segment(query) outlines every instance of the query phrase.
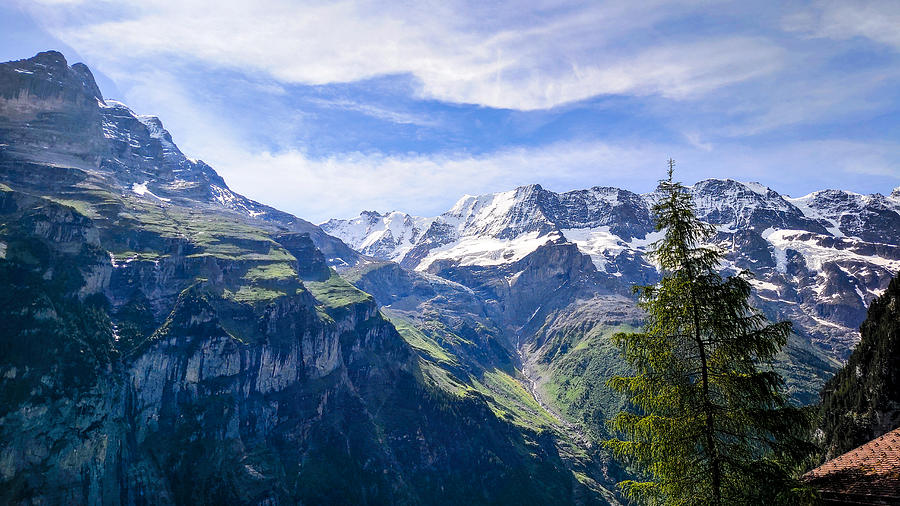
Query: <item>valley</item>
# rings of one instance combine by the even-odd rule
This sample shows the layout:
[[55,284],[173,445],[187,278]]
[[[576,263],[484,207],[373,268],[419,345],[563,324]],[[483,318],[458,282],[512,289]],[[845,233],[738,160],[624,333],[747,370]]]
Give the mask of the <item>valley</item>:
[[[466,503],[621,504],[615,483],[629,475],[598,443],[610,435],[606,422],[625,402],[604,384],[608,377],[628,371],[610,336],[639,329],[644,321],[631,287],[656,282],[660,273],[643,255],[658,237],[650,209],[657,196],[604,186],[558,193],[535,184],[493,194],[462,197],[451,209],[434,218],[372,211],[318,225],[239,195],[207,163],[184,156],[159,118],[137,114],[122,103],[104,99],[89,69],[51,51],[0,66],[0,275],[9,288],[2,297],[0,438],[0,502],[169,504],[208,500],[250,504],[323,503],[461,504]],[[867,308],[900,269],[900,188],[885,196],[828,189],[795,199],[756,183],[710,178],[690,187],[699,217],[717,227],[714,245],[726,253],[725,274],[753,271],[753,304],[774,321],[793,320],[793,331],[775,366],[785,377],[791,400],[804,406],[818,402],[820,389],[855,347]]]

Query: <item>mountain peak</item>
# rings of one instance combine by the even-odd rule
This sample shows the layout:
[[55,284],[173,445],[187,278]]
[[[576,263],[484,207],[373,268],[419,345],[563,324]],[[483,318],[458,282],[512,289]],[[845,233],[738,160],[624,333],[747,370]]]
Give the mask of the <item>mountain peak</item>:
[[50,50],[37,53],[36,55],[28,59],[18,61],[28,61],[37,64],[55,67],[69,67],[65,57],[61,52],[54,50]]
[[[83,177],[90,178],[92,184],[124,197],[150,200],[155,204],[197,209],[224,208],[251,219],[255,225],[265,221],[290,231],[309,233],[312,241],[330,256],[332,262],[353,265],[359,260],[357,254],[310,223],[232,192],[213,168],[199,160],[187,158],[174,143],[172,137],[157,117],[136,114],[126,105],[116,101],[103,99],[90,69],[83,62],[70,65],[60,51],[44,51],[30,58],[0,63],[0,129],[15,140],[4,147],[4,160],[15,161],[5,166],[4,181],[14,182],[17,189],[38,189],[42,195],[48,182],[62,172],[65,181],[52,182],[53,188]],[[32,174],[30,167],[19,160],[54,168]]]
[[72,72],[81,79],[82,84],[85,89],[95,97],[101,100],[104,98],[95,80],[93,75],[88,66],[83,63],[79,62],[72,65],[71,68]]
[[516,190],[517,192],[522,191],[544,191],[543,187],[540,184],[534,183],[530,184],[517,187]]
[[68,100],[102,99],[102,95],[90,70],[84,63],[76,63],[70,67],[64,55],[58,51],[43,51],[30,58],[7,62],[0,64],[0,84],[5,96],[12,98],[11,93],[19,94],[24,93],[41,98],[47,98],[51,96],[61,96]]
[[764,197],[773,196],[778,194],[766,186],[758,182],[750,182],[740,181],[728,178],[712,178],[699,181],[692,187],[695,191],[703,191],[709,189],[713,189],[717,191],[724,189],[733,189],[750,191]]
[[151,137],[160,140],[165,146],[173,149],[177,149],[173,142],[170,134],[164,127],[159,117],[150,115],[137,115],[136,117],[140,123],[146,126]]

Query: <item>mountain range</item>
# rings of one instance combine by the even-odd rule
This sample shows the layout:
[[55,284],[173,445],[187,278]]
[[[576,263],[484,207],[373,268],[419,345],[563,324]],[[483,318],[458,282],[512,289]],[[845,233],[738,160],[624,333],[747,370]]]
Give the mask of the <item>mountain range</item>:
[[[650,208],[655,197],[608,187],[555,193],[534,184],[503,193],[463,197],[450,211],[433,218],[366,212],[355,218],[315,224],[235,194],[209,165],[184,156],[158,118],[140,115],[101,94],[89,69],[52,50],[28,59],[0,64],[0,283],[7,288],[0,301],[0,489],[0,503],[227,504],[348,503],[363,504],[619,504],[614,482],[629,476],[597,443],[608,434],[605,422],[624,402],[604,385],[609,375],[626,371],[609,337],[614,332],[639,328],[643,319],[630,286],[659,279],[657,269],[642,256],[657,237]],[[882,293],[900,266],[900,193],[864,196],[831,189],[794,199],[755,183],[707,179],[691,188],[701,217],[719,228],[714,242],[728,253],[726,271],[749,269],[755,274],[755,304],[773,319],[792,319],[796,329],[777,362],[795,402],[814,403],[822,386],[856,343],[867,304]]]
[[[838,358],[845,358],[859,338],[857,330],[871,301],[883,291],[900,266],[900,187],[888,195],[862,195],[842,190],[824,190],[794,199],[757,183],[714,179],[697,182],[691,189],[698,216],[719,229],[714,241],[728,256],[726,271],[751,270],[760,305],[796,323],[796,330]],[[383,214],[369,210],[352,219],[331,219],[320,226],[361,253],[419,272],[439,274],[447,269],[492,268],[517,262],[547,244],[570,243],[591,259],[596,279],[624,293],[634,284],[644,284],[655,279],[656,269],[643,255],[661,233],[655,231],[651,210],[655,197],[653,193],[641,195],[622,189],[601,187],[557,193],[532,185],[501,193],[462,197],[451,209],[437,217],[424,218],[397,211]]]

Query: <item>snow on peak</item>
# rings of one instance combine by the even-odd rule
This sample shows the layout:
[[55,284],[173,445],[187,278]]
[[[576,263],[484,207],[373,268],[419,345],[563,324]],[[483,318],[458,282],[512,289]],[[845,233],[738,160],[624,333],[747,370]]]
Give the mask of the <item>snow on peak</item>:
[[894,188],[889,197],[893,200],[897,200],[899,204],[900,202],[900,187],[896,187],[898,188]]
[[320,225],[325,232],[340,238],[351,247],[365,254],[390,260],[399,261],[410,251],[435,219],[412,216],[398,211],[382,214],[375,211],[363,211],[360,216],[347,220],[332,219]]
[[161,121],[157,116],[147,115],[135,115],[136,119],[145,126],[147,127],[150,137],[159,140],[165,148],[172,149],[176,147],[172,141],[170,133],[164,128]]
[[[836,237],[843,237],[847,235],[855,237],[863,237],[870,241],[873,235],[892,235],[900,225],[900,200],[893,195],[886,197],[880,194],[864,195],[849,191],[828,189],[811,193],[802,197],[788,200],[802,211],[804,215],[811,219],[826,223],[826,228]],[[879,242],[896,243],[896,238],[883,237]],[[871,223],[878,223],[874,227]]]
[[[617,188],[597,187],[557,194],[534,184],[496,193],[462,196],[450,210],[435,218],[420,218],[398,213],[363,212],[359,217],[348,220],[331,220],[321,226],[327,232],[337,236],[361,252],[382,258],[400,261],[410,252],[415,251],[414,258],[410,259],[421,270],[437,260],[454,258],[464,264],[485,265],[515,261],[550,241],[571,240],[568,235],[576,236],[590,252],[599,267],[606,261],[594,251],[604,249],[604,245],[616,246],[616,241],[627,241],[635,237],[644,237],[652,228],[646,206],[638,195]],[[616,224],[621,221],[637,221],[630,224]],[[612,234],[621,234],[613,241]],[[593,237],[591,230],[600,235]]]
[[390,260],[400,261],[415,248],[419,259],[417,266],[423,269],[438,259],[455,258],[467,264],[489,265],[518,259],[550,240],[559,240],[560,234],[543,213],[539,202],[546,192],[540,185],[527,185],[509,191],[475,196],[464,195],[451,209],[439,216],[430,218],[417,217],[396,211],[384,214],[369,210],[350,220],[331,220],[321,225],[325,231],[340,238],[347,244],[363,253]]
[[548,222],[541,209],[538,201],[543,190],[538,184],[520,187],[510,191],[463,198],[450,210],[441,216],[444,222],[457,228],[460,236],[485,236],[499,238],[509,238],[528,232],[544,229]]
[[788,225],[792,228],[803,228],[797,220],[803,221],[804,217],[798,209],[778,193],[759,183],[748,183],[727,179],[709,179],[696,183],[691,189],[698,216],[705,221],[718,225],[728,225],[732,229],[762,227],[773,224],[760,222],[778,219],[780,228],[784,228]]
[[747,182],[742,184],[753,191],[762,196],[767,196],[771,190],[771,189],[757,182]]
[[[438,260],[452,260],[464,265],[491,265],[518,260],[548,242],[569,241],[590,256],[598,270],[616,276],[621,275],[620,257],[638,258],[660,234],[654,230],[650,209],[653,194],[642,196],[619,188],[600,187],[556,193],[534,184],[503,192],[463,196],[448,212],[433,218],[414,217],[400,212],[385,213],[365,212],[351,220],[332,220],[322,225],[327,232],[341,238],[350,246],[369,255],[405,263],[422,271]],[[819,267],[828,262],[830,245],[818,242],[830,237],[842,241],[851,234],[842,229],[842,213],[860,212],[873,206],[900,208],[900,188],[894,196],[862,196],[846,192],[828,190],[797,198],[786,198],[762,184],[741,182],[729,179],[708,179],[697,183],[691,189],[699,216],[725,234],[755,230],[768,245],[775,271],[783,274],[788,271],[789,250],[808,257],[809,266]],[[843,254],[836,256],[847,261],[860,259]]]
[[102,108],[107,109],[119,109],[127,111],[129,113],[133,114],[130,108],[125,104],[117,100],[112,99],[108,98],[104,99],[97,98],[98,105]]
[[711,191],[715,191],[731,193],[744,193],[751,192],[762,197],[780,196],[768,187],[757,182],[743,182],[728,178],[722,179],[712,178],[699,181],[689,188],[695,193],[701,193]]
[[[612,187],[603,187],[595,186],[586,191],[590,196],[592,198],[597,201],[603,201],[612,206],[618,205],[620,201],[620,195],[624,190]],[[568,194],[575,193],[573,192],[568,192]]]

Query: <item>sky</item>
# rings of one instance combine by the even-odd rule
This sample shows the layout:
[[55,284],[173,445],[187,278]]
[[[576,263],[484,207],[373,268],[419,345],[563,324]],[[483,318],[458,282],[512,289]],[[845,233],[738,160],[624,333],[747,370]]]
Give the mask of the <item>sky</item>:
[[820,189],[839,188],[865,193],[890,193],[900,180],[900,1],[778,1],[730,2],[710,0],[574,1],[361,1],[217,0],[0,0],[0,61],[26,58],[46,49],[60,49],[71,64],[81,60],[91,68],[105,97],[123,101],[137,113],[157,115],[185,154],[211,164],[236,192],[315,222],[354,216],[363,210],[402,211],[429,217],[449,209],[462,195],[495,192],[534,182],[554,191],[609,185],[647,193],[664,174],[668,157],[677,159],[676,177],[689,184],[710,177],[758,181],[783,194],[798,196]]

